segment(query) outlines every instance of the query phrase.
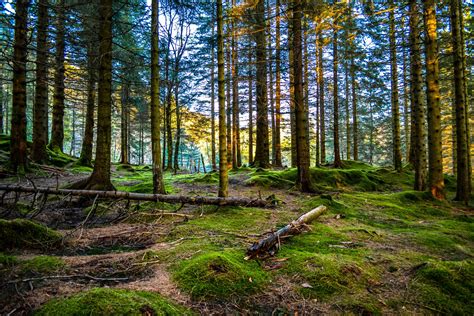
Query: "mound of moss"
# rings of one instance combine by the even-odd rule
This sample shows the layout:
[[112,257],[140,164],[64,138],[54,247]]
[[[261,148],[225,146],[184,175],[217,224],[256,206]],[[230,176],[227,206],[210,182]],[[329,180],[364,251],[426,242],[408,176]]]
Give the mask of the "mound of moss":
[[47,152],[49,157],[49,163],[55,166],[62,167],[64,167],[70,164],[75,163],[77,159],[64,153],[63,153],[59,150],[53,150],[49,148],[47,148]]
[[209,172],[211,173],[206,173],[202,175],[199,175],[194,178],[190,181],[193,183],[218,183],[219,181],[219,174],[216,172]]
[[195,257],[190,260],[179,263],[176,270],[173,275],[174,279],[181,288],[190,294],[194,299],[223,299],[231,297],[240,297],[254,293],[260,289],[267,282],[267,275],[255,261],[244,261],[242,253],[227,251],[221,252],[211,252]]
[[38,256],[31,259],[25,261],[21,263],[21,267],[23,272],[28,273],[47,273],[54,272],[59,270],[65,266],[65,264],[63,260],[57,257],[49,256]]
[[91,290],[77,294],[67,298],[59,299],[55,299],[45,304],[41,309],[36,312],[36,315],[132,315],[195,315],[192,311],[184,307],[175,304],[164,298],[160,294],[143,291],[135,291],[122,289],[96,288]]
[[43,249],[58,246],[62,238],[61,234],[42,225],[28,220],[22,219],[6,220],[0,219],[0,250],[16,248],[25,249],[34,249],[39,248]]

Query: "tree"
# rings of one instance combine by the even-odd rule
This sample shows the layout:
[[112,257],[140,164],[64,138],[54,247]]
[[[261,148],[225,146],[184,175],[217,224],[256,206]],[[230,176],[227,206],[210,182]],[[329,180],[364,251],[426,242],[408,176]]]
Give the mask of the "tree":
[[64,91],[65,64],[64,66],[65,56],[65,5],[64,0],[60,0],[56,5],[57,11],[57,23],[55,45],[56,43],[55,64],[54,90],[53,101],[53,112],[52,117],[51,138],[49,146],[52,150],[63,152],[64,132],[64,109],[65,105],[64,102],[65,98]]
[[[239,116],[240,112],[239,105],[239,95],[238,91],[239,87],[238,54],[238,42],[236,28],[235,18],[233,16],[231,19],[231,30],[232,34],[231,39],[231,43],[232,83],[232,164],[233,168],[237,168],[241,166],[240,138],[240,127]],[[232,6],[235,7],[236,5],[236,1],[232,0]]]
[[226,197],[228,194],[228,177],[227,166],[226,121],[225,96],[225,87],[224,64],[224,53],[223,30],[223,17],[222,0],[217,0],[217,31],[218,53],[218,91],[219,113],[219,188],[218,197]]
[[465,86],[465,71],[463,63],[464,57],[463,48],[464,44],[462,39],[461,6],[461,1],[457,0],[450,0],[450,13],[453,54],[454,78],[453,84],[454,88],[454,98],[455,118],[456,124],[455,128],[456,132],[456,157],[456,173],[457,183],[455,200],[462,201],[467,205],[469,201],[470,189],[470,181],[469,176],[470,172],[468,163],[469,159],[469,148],[467,124],[468,117],[466,116],[467,98]]
[[211,44],[211,158],[212,170],[215,171],[217,170],[216,159],[216,152],[215,129],[215,11],[213,8],[212,12],[211,29],[212,27]]
[[438,49],[437,32],[436,9],[434,0],[424,0],[424,14],[425,38],[426,74],[426,88],[428,115],[428,158],[429,163],[428,182],[428,189],[434,198],[441,199],[445,199],[444,186],[444,181],[442,157],[442,141],[441,118],[439,83],[439,62]]
[[33,130],[32,160],[38,163],[44,163],[48,158],[46,147],[48,142],[48,64],[48,57],[47,30],[49,22],[48,11],[48,0],[40,0],[38,3],[38,23],[36,63],[36,83],[34,109]]
[[394,167],[397,172],[402,172],[402,167],[401,141],[400,134],[400,119],[399,102],[398,81],[397,58],[396,38],[395,29],[395,13],[394,15],[395,8],[392,0],[389,15],[389,28],[390,48],[391,82],[391,100],[392,122],[392,131],[393,161]]
[[426,136],[425,131],[425,114],[424,107],[422,103],[422,90],[421,58],[419,38],[420,37],[419,24],[419,7],[416,0],[409,0],[409,28],[410,64],[410,92],[412,111],[413,113],[411,123],[411,128],[413,137],[411,142],[413,151],[413,157],[415,176],[414,189],[420,191],[424,190],[426,185],[426,145],[425,140]]
[[319,91],[318,95],[319,99],[319,103],[320,141],[320,157],[322,164],[326,163],[326,148],[325,144],[326,140],[325,133],[325,113],[324,90],[324,84],[323,65],[324,67],[323,58],[323,37],[320,31],[317,34],[317,73],[318,87]]
[[275,35],[276,49],[275,53],[276,71],[276,78],[275,101],[275,128],[274,132],[275,134],[274,138],[275,156],[275,167],[282,167],[281,138],[281,77],[281,50],[280,43],[281,39],[280,30],[281,19],[280,14],[280,0],[276,0],[276,27]]
[[11,131],[10,161],[13,172],[24,172],[27,166],[26,122],[27,124],[26,113],[26,73],[27,51],[27,20],[28,16],[29,0],[17,0],[15,10],[15,26],[13,64],[13,101],[12,108]]
[[303,91],[303,60],[302,55],[303,51],[302,42],[302,9],[301,0],[294,0],[293,3],[292,25],[293,31],[293,40],[294,54],[293,59],[295,99],[295,115],[296,133],[297,143],[296,141],[297,153],[298,175],[297,181],[301,191],[306,192],[311,192],[311,178],[309,170],[310,160],[309,149],[306,130],[307,124],[307,109],[304,102]]
[[333,101],[334,107],[333,111],[334,127],[334,131],[333,135],[334,139],[334,168],[342,168],[342,163],[340,155],[339,132],[339,115],[338,92],[338,31],[336,25],[337,21],[337,17],[334,18],[333,35]]
[[151,115],[151,125],[152,147],[153,181],[153,192],[162,194],[166,193],[163,181],[161,156],[160,139],[160,127],[161,119],[160,99],[159,95],[160,91],[159,86],[160,81],[159,74],[159,58],[158,43],[159,39],[158,24],[158,20],[159,0],[152,0],[151,43],[151,107],[150,111]]
[[267,77],[265,28],[265,5],[264,1],[258,1],[255,7],[255,25],[256,59],[256,106],[257,110],[256,127],[256,145],[255,158],[253,162],[254,166],[265,168],[269,166],[269,150],[268,127],[268,116],[267,93]]

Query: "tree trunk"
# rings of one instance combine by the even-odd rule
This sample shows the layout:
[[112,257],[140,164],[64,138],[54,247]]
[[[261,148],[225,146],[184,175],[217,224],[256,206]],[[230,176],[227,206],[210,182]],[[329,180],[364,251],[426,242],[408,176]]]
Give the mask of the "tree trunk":
[[395,22],[393,1],[391,3],[391,7],[389,13],[389,26],[390,48],[391,74],[391,100],[392,122],[392,131],[393,161],[395,170],[398,172],[402,172],[402,156],[401,151],[400,128],[399,96],[398,89],[397,53],[396,45]]
[[[241,166],[240,139],[240,127],[239,116],[240,112],[239,107],[239,88],[238,53],[238,42],[236,32],[235,20],[232,16],[231,28],[232,36],[231,40],[231,44],[232,82],[232,167],[237,168]],[[232,6],[235,7],[236,5],[236,1],[232,0]]]
[[305,105],[303,93],[303,63],[302,30],[302,11],[301,0],[294,0],[293,3],[292,25],[293,31],[293,39],[292,46],[294,47],[293,66],[294,71],[295,107],[296,138],[298,174],[297,182],[302,192],[311,192],[311,178],[309,169],[310,163],[310,159],[306,128],[308,126],[307,121],[307,109]]
[[159,57],[159,28],[158,24],[159,4],[159,0],[152,0],[151,43],[151,105],[150,109],[152,152],[153,187],[153,192],[156,194],[165,194],[166,192],[163,180],[160,143],[161,123],[160,94],[160,80]]
[[[294,80],[294,58],[293,35],[293,31],[291,23],[288,23],[288,41],[289,51],[288,55],[289,61],[289,93],[290,101],[289,99],[290,119],[290,132],[291,148],[290,146],[291,154],[291,159],[290,163],[292,168],[297,166],[297,139],[296,132],[295,115],[295,111]],[[289,21],[291,21],[293,12],[291,10],[287,13]]]
[[215,16],[215,12],[213,9],[212,18],[212,28],[211,51],[211,160],[212,170],[215,171],[217,170],[216,159],[216,149],[215,128],[215,41],[214,43],[215,35],[215,24],[214,20]]
[[57,26],[55,44],[56,44],[55,63],[55,77],[54,79],[55,83],[53,99],[53,105],[51,139],[49,146],[52,150],[63,152],[64,132],[64,113],[65,103],[64,105],[65,97],[64,92],[65,62],[65,5],[64,0],[60,0],[57,5]]
[[253,78],[252,65],[253,67],[252,60],[252,51],[250,48],[248,51],[249,69],[248,76],[248,92],[249,100],[248,98],[249,116],[249,154],[248,162],[250,166],[253,162],[254,142],[253,131],[254,127],[253,114]]
[[320,118],[320,140],[321,154],[320,152],[321,158],[321,162],[322,164],[326,163],[326,155],[325,144],[326,140],[325,135],[325,117],[324,94],[324,86],[323,63],[323,38],[321,33],[319,32],[317,39],[318,45],[317,44],[318,49],[317,58],[318,56],[317,67],[318,77],[319,99],[319,104],[320,112],[319,110]]
[[175,174],[179,168],[179,156],[181,136],[181,118],[179,98],[179,81],[178,77],[179,69],[179,62],[180,61],[176,60],[175,71],[175,96],[176,118],[176,136],[174,152],[174,166]]
[[276,84],[275,107],[275,139],[275,167],[282,167],[281,141],[281,133],[280,129],[281,121],[281,63],[280,32],[280,0],[276,0],[276,44],[276,59]]
[[256,123],[257,127],[256,152],[255,155],[254,165],[260,167],[265,168],[269,166],[269,150],[268,127],[268,116],[267,93],[267,73],[266,60],[265,27],[265,5],[264,1],[259,1],[255,7],[255,15],[256,23],[254,32],[256,41],[256,60],[257,64],[256,71],[256,93],[257,115]]
[[[230,26],[227,20],[226,27],[226,34],[227,40],[225,41],[226,57],[226,111],[226,119],[227,123],[226,127],[227,153],[227,163],[228,169],[232,168],[232,117],[231,82],[232,79],[231,74],[232,71],[231,66],[231,58],[230,37]],[[230,6],[230,0],[227,0],[226,2],[228,9]]]
[[27,156],[26,125],[27,121],[26,114],[26,73],[27,51],[27,22],[28,16],[29,0],[17,0],[15,8],[15,25],[13,65],[13,98],[11,124],[10,162],[13,171],[23,173],[27,166]]
[[43,163],[48,160],[48,156],[46,148],[48,141],[48,55],[48,47],[47,38],[49,21],[48,10],[48,0],[40,0],[38,3],[38,14],[36,66],[36,82],[33,127],[33,137],[32,160],[37,163]]
[[98,115],[96,159],[92,174],[88,180],[85,188],[93,190],[112,190],[113,186],[110,180],[111,154],[111,106],[112,101],[111,97],[112,79],[112,18],[113,14],[112,7],[112,0],[100,0],[99,10],[100,18],[99,41],[100,39],[99,54],[100,58],[99,67],[98,102]]
[[428,179],[428,189],[434,197],[441,200],[445,198],[444,185],[443,165],[442,158],[442,141],[441,118],[439,80],[439,65],[436,12],[435,4],[434,0],[424,0],[425,49],[426,67],[426,89],[428,113],[428,156],[429,160]]
[[357,105],[356,82],[356,74],[354,58],[354,51],[352,51],[351,56],[351,60],[350,73],[351,77],[352,111],[352,121],[353,129],[352,133],[353,139],[353,158],[355,161],[359,160],[358,151],[358,120]]
[[225,90],[224,60],[223,22],[223,15],[222,0],[217,0],[217,30],[218,52],[218,91],[219,113],[219,186],[218,197],[226,197],[228,194],[228,183],[227,160],[226,128]]
[[129,157],[129,153],[128,132],[128,127],[127,123],[129,114],[129,108],[128,110],[129,102],[129,83],[125,81],[122,82],[121,101],[121,156],[120,163],[125,164],[130,164]]
[[456,123],[455,127],[456,131],[456,155],[457,187],[455,200],[462,201],[467,205],[469,201],[470,192],[468,154],[468,138],[467,123],[468,117],[466,116],[467,98],[466,91],[464,87],[465,73],[463,62],[464,57],[463,48],[464,43],[462,39],[461,6],[460,0],[450,0],[451,31],[452,35],[453,55],[454,77],[454,103]]
[[[333,134],[334,140],[334,168],[342,168],[342,163],[340,155],[339,132],[339,115],[338,92],[338,32],[335,27],[333,30],[333,76],[334,84],[333,91],[334,113],[333,112],[334,118],[334,130]],[[337,24],[337,20],[333,22]]]
[[409,25],[410,31],[409,35],[410,51],[410,91],[412,111],[411,129],[413,137],[411,142],[413,153],[413,163],[415,171],[415,178],[414,189],[420,191],[424,190],[426,185],[426,146],[425,139],[426,137],[424,123],[425,125],[425,114],[424,107],[422,103],[422,81],[420,47],[419,40],[420,36],[419,23],[419,15],[420,9],[416,0],[410,0],[409,5],[410,15],[409,13],[410,20]]
[[[409,91],[407,67],[407,51],[406,47],[403,47],[403,79],[403,108],[404,124],[405,158],[406,162],[410,162],[410,119],[409,121],[410,114],[409,107],[410,109],[409,100]],[[406,24],[404,19],[403,21],[402,43],[406,43],[405,28]]]

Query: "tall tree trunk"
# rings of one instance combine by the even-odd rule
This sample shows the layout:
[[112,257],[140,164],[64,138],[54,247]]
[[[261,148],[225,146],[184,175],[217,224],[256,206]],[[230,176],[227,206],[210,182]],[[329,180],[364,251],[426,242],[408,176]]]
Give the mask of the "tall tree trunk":
[[269,167],[269,150],[268,127],[268,116],[267,93],[267,73],[266,60],[265,27],[265,5],[264,1],[259,1],[255,7],[255,15],[256,23],[255,27],[256,51],[256,60],[257,64],[256,71],[256,94],[257,116],[256,122],[257,128],[256,150],[255,155],[254,165],[264,168]]
[[[271,164],[275,165],[276,156],[275,131],[275,106],[274,102],[273,79],[273,56],[271,32],[270,9],[269,9],[268,18],[269,20],[267,25],[268,39],[268,44],[267,42],[269,56],[268,61],[269,83],[269,106],[271,122],[270,121],[271,127],[271,137],[272,141],[271,152]],[[267,7],[269,8],[269,1],[267,0]]]
[[57,23],[55,45],[56,43],[55,64],[55,77],[54,79],[55,83],[53,99],[52,127],[51,134],[51,140],[49,146],[52,150],[63,152],[64,132],[64,111],[65,105],[64,103],[65,99],[64,92],[65,62],[65,5],[64,0],[60,0],[57,5]]
[[275,107],[275,139],[274,137],[275,145],[275,167],[282,167],[281,141],[281,133],[280,129],[281,121],[281,66],[280,29],[280,23],[281,19],[280,14],[280,0],[276,0],[276,35],[275,33],[276,39],[276,59],[276,84]]
[[227,160],[226,130],[226,120],[225,97],[225,86],[224,63],[224,52],[223,29],[223,15],[222,0],[217,0],[217,30],[218,52],[218,91],[219,113],[219,184],[218,197],[226,197],[228,194],[228,183]]
[[171,123],[172,119],[172,83],[171,76],[169,73],[170,64],[169,57],[169,50],[168,48],[167,57],[167,61],[166,65],[167,69],[167,86],[168,84],[167,93],[166,118],[166,133],[167,149],[166,170],[172,170],[173,166],[172,167],[173,159],[173,148],[172,125]]
[[[333,91],[334,113],[333,112],[334,118],[334,131],[333,135],[334,139],[334,168],[342,168],[342,163],[340,155],[339,129],[339,115],[338,92],[338,32],[335,27],[333,30],[333,76],[334,84]],[[337,24],[337,21],[333,22]]]
[[424,107],[422,103],[422,77],[420,45],[419,40],[420,36],[419,23],[419,15],[420,9],[416,0],[410,0],[409,3],[409,26],[410,30],[409,34],[410,54],[410,90],[412,113],[411,128],[413,137],[411,142],[413,153],[413,163],[415,171],[415,178],[414,189],[420,191],[424,190],[426,185],[426,145],[425,140],[426,136],[425,131],[425,114]]
[[48,8],[48,0],[38,0],[38,23],[36,63],[36,82],[33,127],[33,137],[32,160],[38,163],[44,163],[48,158],[46,147],[48,143],[48,57],[47,29],[49,23]]
[[248,51],[249,68],[248,77],[248,93],[249,99],[248,97],[249,117],[249,157],[248,159],[249,165],[253,163],[254,141],[253,132],[254,127],[253,120],[253,74],[252,70],[253,66],[252,61],[252,51],[250,48]]
[[128,132],[128,124],[127,124],[129,113],[129,108],[128,110],[129,102],[129,83],[125,81],[122,82],[121,101],[121,156],[120,163],[125,164],[130,164],[129,157],[129,153]]
[[[227,153],[227,159],[228,169],[232,168],[232,117],[231,82],[232,78],[231,77],[232,68],[231,70],[231,50],[230,45],[231,41],[229,40],[231,31],[229,21],[226,24],[226,34],[227,40],[225,41],[226,57],[226,100],[227,108],[226,117],[227,123],[226,127]],[[231,1],[230,0],[226,0],[226,4],[229,9]]]
[[216,159],[216,149],[215,128],[215,40],[214,42],[215,36],[215,24],[214,20],[215,16],[215,12],[213,9],[212,18],[212,28],[211,51],[211,160],[212,170],[215,171],[217,170]]
[[306,139],[307,143],[308,151],[310,150],[310,146],[309,115],[309,73],[308,69],[309,65],[308,42],[308,21],[303,14],[302,17],[302,27],[303,49],[303,94],[306,118],[305,119],[305,124]]
[[466,116],[467,98],[465,87],[465,71],[463,63],[464,56],[463,49],[463,45],[461,15],[462,13],[460,0],[450,0],[451,31],[452,35],[453,55],[454,77],[454,103],[456,123],[456,157],[457,163],[456,167],[457,187],[455,200],[462,201],[468,205],[470,195],[469,166],[468,161],[469,157],[468,136],[467,124],[468,117]]
[[428,182],[429,190],[434,198],[441,199],[445,199],[444,184],[443,166],[442,157],[442,140],[441,117],[439,82],[439,64],[436,15],[436,9],[434,0],[424,0],[424,7],[425,43],[426,73],[426,89],[428,113],[428,153],[429,163]]
[[350,147],[351,139],[350,117],[349,104],[349,69],[347,61],[348,57],[347,50],[347,45],[346,47],[345,55],[344,68],[344,73],[345,77],[344,81],[345,85],[345,104],[344,102],[345,110],[345,119],[346,141],[346,159],[350,161],[351,145]]
[[13,76],[13,102],[12,107],[11,130],[10,159],[11,166],[14,172],[24,172],[27,166],[27,154],[26,131],[26,73],[27,51],[27,20],[28,16],[29,0],[17,0],[15,8],[15,22]]
[[356,79],[356,74],[354,58],[354,51],[352,51],[351,56],[351,60],[350,73],[351,77],[352,111],[352,121],[353,129],[352,133],[353,141],[353,158],[355,161],[359,160],[358,151],[359,151],[358,140],[358,122],[357,103],[356,84],[357,86]]
[[[291,154],[290,159],[291,167],[297,167],[297,144],[296,146],[297,139],[296,135],[295,112],[295,107],[294,84],[294,58],[293,35],[293,29],[291,24],[289,22],[288,27],[288,41],[289,51],[288,55],[289,61],[289,93],[290,101],[289,99],[290,117],[290,126]],[[289,21],[291,21],[293,12],[289,9],[288,16]]]
[[100,18],[99,41],[100,39],[99,54],[100,58],[99,67],[98,102],[98,115],[96,159],[92,175],[87,181],[86,188],[94,190],[112,190],[113,186],[110,179],[111,155],[111,110],[112,100],[111,96],[112,80],[112,15],[113,17],[112,4],[113,0],[100,0],[99,10]]
[[150,109],[151,127],[152,155],[153,183],[153,192],[156,194],[165,194],[166,192],[163,180],[160,143],[161,123],[160,94],[159,48],[159,28],[158,24],[159,4],[159,0],[152,0],[151,42],[151,105]]
[[96,58],[94,50],[94,45],[91,41],[87,45],[87,69],[88,73],[87,92],[87,100],[86,113],[84,133],[82,144],[81,154],[78,163],[85,166],[92,166],[93,138],[94,121],[95,103],[95,99],[96,71]]
[[[6,94],[4,93],[3,84],[4,83],[0,83],[0,134],[3,134],[4,132],[4,126],[3,122],[4,116],[4,111],[6,111],[6,108],[4,108],[4,101],[6,98]],[[0,69],[0,74],[1,72],[1,67]]]
[[292,26],[293,30],[293,40],[292,45],[294,48],[294,54],[293,58],[294,66],[295,109],[297,140],[296,144],[297,148],[297,154],[298,176],[297,181],[301,191],[306,192],[310,192],[311,190],[310,174],[309,170],[310,160],[306,129],[307,123],[307,110],[304,102],[303,89],[303,64],[302,29],[302,11],[301,0],[294,0],[293,3]]
[[325,144],[326,140],[325,135],[325,117],[324,94],[324,86],[323,63],[323,38],[320,31],[317,37],[318,47],[318,58],[317,65],[318,78],[319,98],[319,104],[320,112],[319,110],[320,118],[320,135],[321,157],[321,162],[322,164],[326,163],[326,149]]
[[[410,109],[409,100],[409,86],[407,76],[408,78],[407,65],[407,51],[406,47],[402,47],[403,55],[403,108],[404,124],[405,158],[406,162],[410,162],[410,121],[409,116],[410,118],[410,114],[409,107]],[[406,26],[405,19],[403,21],[402,43],[406,43],[405,26]]]
[[178,58],[175,62],[175,96],[176,118],[176,136],[174,152],[174,166],[175,174],[179,168],[179,155],[181,136],[181,118],[179,98],[179,66],[179,62]]
[[402,172],[402,157],[401,150],[400,127],[399,97],[398,88],[397,54],[396,44],[395,22],[393,1],[391,3],[391,7],[389,13],[389,26],[390,48],[391,74],[391,100],[392,122],[392,130],[393,162],[395,170],[398,172]]
[[[240,123],[239,116],[240,112],[239,105],[239,89],[238,54],[238,42],[236,32],[235,20],[232,16],[231,28],[232,36],[231,40],[231,44],[232,82],[232,167],[237,168],[241,166],[240,139]],[[236,5],[236,0],[232,0],[232,6],[235,7]]]
[[76,155],[75,154],[75,147],[76,129],[76,109],[74,105],[72,108],[72,113],[71,130],[72,128],[71,137],[71,142],[69,155],[72,156]]

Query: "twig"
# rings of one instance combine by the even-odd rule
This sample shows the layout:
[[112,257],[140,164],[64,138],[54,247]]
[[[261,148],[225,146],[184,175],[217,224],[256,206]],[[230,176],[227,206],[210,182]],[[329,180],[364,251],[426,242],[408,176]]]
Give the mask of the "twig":
[[128,277],[114,278],[95,277],[87,274],[79,275],[80,274],[77,274],[73,275],[57,275],[40,277],[23,279],[18,279],[6,282],[5,284],[14,284],[26,282],[37,281],[45,280],[50,279],[64,279],[83,278],[92,280],[97,281],[115,281],[113,282],[125,281],[129,279]]

